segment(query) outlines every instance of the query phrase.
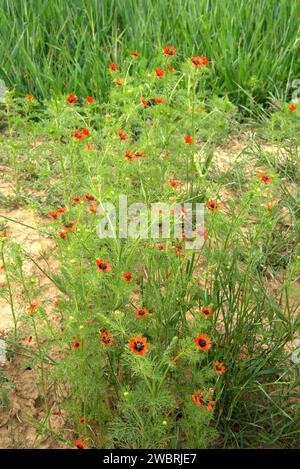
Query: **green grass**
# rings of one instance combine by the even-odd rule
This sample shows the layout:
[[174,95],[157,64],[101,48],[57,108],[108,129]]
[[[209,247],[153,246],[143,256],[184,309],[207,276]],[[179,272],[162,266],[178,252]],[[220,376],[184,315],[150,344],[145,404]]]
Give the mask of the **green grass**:
[[160,50],[163,45],[172,44],[178,49],[177,60],[196,54],[204,54],[211,60],[213,69],[210,86],[218,94],[228,93],[233,102],[252,110],[259,103],[264,105],[271,97],[289,98],[292,90],[287,88],[287,82],[300,77],[299,48],[299,32],[300,2],[296,0],[179,0],[161,2],[161,0],[52,0],[33,0],[21,1],[0,0],[0,76],[9,87],[14,87],[20,94],[30,92],[36,96],[46,98],[52,93],[74,91],[79,94],[92,94],[105,99],[111,82],[107,66],[110,61],[121,62],[131,50],[138,50],[142,55],[141,67],[159,65],[162,59]]
[[[18,244],[13,235],[4,236],[9,221],[33,229],[6,211],[0,217],[0,264],[6,283],[0,294],[11,306],[15,329],[8,337],[11,353],[26,353],[31,367],[35,369],[46,418],[32,422],[40,433],[33,446],[47,433],[65,446],[73,445],[72,438],[83,438],[90,447],[141,448],[260,447],[292,448],[298,445],[300,413],[298,394],[299,366],[291,360],[292,343],[299,330],[300,209],[299,106],[293,110],[285,101],[291,99],[290,81],[299,77],[299,2],[295,0],[199,0],[164,2],[156,1],[86,1],[0,0],[0,74],[10,88],[7,103],[0,106],[0,162],[5,182],[11,183],[11,193],[0,196],[0,208],[28,207],[40,212],[39,234],[55,244],[36,259],[25,244]],[[86,193],[119,206],[119,194],[127,194],[129,202],[198,202],[205,203],[206,240],[200,252],[184,251],[181,238],[163,239],[163,249],[154,240],[100,239],[97,235],[96,203],[87,202]],[[68,413],[72,434],[56,433],[48,425],[52,388],[59,397],[65,383],[71,394],[61,405]],[[204,413],[191,397],[199,389],[215,399],[214,412]],[[268,118],[254,125],[242,112],[263,116],[262,109],[272,98],[281,101]],[[130,340],[140,335],[149,341],[149,353],[137,357],[129,347]],[[208,334],[214,344],[208,352],[196,350],[195,339],[199,333]],[[233,146],[222,164],[222,147],[241,136],[241,148],[237,157]],[[49,310],[52,300],[36,272],[56,287],[55,309]],[[209,67],[194,68],[188,57],[202,54],[209,58]],[[165,68],[168,60],[177,70],[158,79],[153,72],[155,65]],[[178,52],[171,60],[162,56],[162,45],[173,44]],[[0,404],[10,405],[6,397],[7,383],[0,378]],[[145,158],[127,160],[125,150],[144,152]],[[112,267],[105,273],[97,270],[95,261],[102,259]],[[212,366],[217,360],[225,364],[225,374],[217,375]],[[111,348],[98,338],[106,331],[113,335]],[[66,207],[56,220],[44,218],[60,207]],[[81,141],[74,132],[85,127],[91,132]],[[138,50],[143,56],[130,64],[130,50]],[[139,305],[149,311],[143,320],[135,315]],[[120,71],[109,73],[108,64],[113,61],[120,65]],[[66,94],[77,93],[77,104],[68,104]],[[23,293],[20,306],[14,292],[16,284]],[[220,201],[220,208],[211,212],[208,202]],[[203,318],[202,307],[212,308],[212,316]],[[122,274],[133,272],[133,282],[126,283]],[[123,86],[111,86],[115,78],[123,78]],[[120,129],[129,135],[123,142],[117,134]],[[90,105],[84,99],[88,94],[96,99]],[[190,146],[184,141],[187,134],[194,138]],[[153,105],[143,108],[141,96]],[[163,104],[154,104],[154,97],[163,98]],[[38,99],[23,99],[30,92]],[[262,174],[269,177],[269,183],[261,181]],[[38,298],[38,309],[29,310]],[[27,263],[35,267],[28,273]],[[82,416],[88,425],[80,425]],[[170,181],[180,183],[175,189]]]

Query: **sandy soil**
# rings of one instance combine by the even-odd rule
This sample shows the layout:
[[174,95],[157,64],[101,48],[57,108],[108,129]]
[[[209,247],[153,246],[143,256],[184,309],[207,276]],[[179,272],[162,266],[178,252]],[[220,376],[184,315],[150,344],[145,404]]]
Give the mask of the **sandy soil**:
[[[22,353],[11,356],[7,354],[6,362],[0,365],[0,376],[5,379],[5,393],[6,399],[1,401],[7,405],[0,407],[0,448],[54,448],[63,446],[51,437],[51,432],[61,433],[66,423],[65,413],[59,408],[59,400],[51,388],[47,389],[48,402],[51,412],[47,416],[45,403],[42,396],[38,370],[28,367],[28,358],[23,356],[25,352],[21,351]],[[55,245],[53,241],[40,234],[40,227],[45,226],[45,220],[41,220],[30,208],[19,207],[11,209],[0,207],[0,224],[5,223],[5,236],[10,238],[17,242],[26,253],[46,271],[57,269],[57,264],[52,255]],[[59,293],[53,284],[34,264],[30,259],[25,259],[23,269],[25,277],[34,275],[42,292],[42,298],[37,299],[44,307],[51,322],[57,325],[60,321],[55,312],[54,305]],[[11,307],[4,297],[0,297],[0,340],[6,341],[10,330],[13,328],[13,321]],[[14,308],[18,317],[25,312],[27,306],[24,294],[19,285],[13,285]],[[13,187],[7,167],[0,183],[0,196],[7,197],[12,193]],[[5,270],[0,260],[0,288],[6,287],[6,279]],[[28,347],[28,337],[25,329],[21,337],[20,344]],[[40,431],[43,426],[51,427],[51,431],[46,432]],[[35,347],[34,340],[29,346]],[[3,166],[0,171],[3,176]]]

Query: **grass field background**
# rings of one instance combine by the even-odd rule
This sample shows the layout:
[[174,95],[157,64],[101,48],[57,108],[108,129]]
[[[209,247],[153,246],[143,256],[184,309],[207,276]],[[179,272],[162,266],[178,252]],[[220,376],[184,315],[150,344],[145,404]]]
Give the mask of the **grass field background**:
[[77,93],[92,93],[102,99],[106,98],[110,81],[108,67],[109,61],[121,62],[131,50],[138,50],[142,55],[141,68],[158,64],[162,54],[161,47],[167,44],[173,44],[178,50],[176,58],[179,62],[186,56],[205,54],[211,62],[213,70],[210,86],[218,94],[228,94],[232,101],[248,108],[255,108],[258,103],[265,105],[271,98],[289,99],[288,83],[293,79],[300,77],[300,61],[299,57],[300,39],[299,30],[300,2],[295,0],[111,0],[0,0],[0,76],[9,87],[13,87],[20,93],[30,92],[43,99],[54,93],[64,93],[71,90]]
[[[0,78],[8,85],[0,87],[0,347],[0,448],[103,448],[108,449],[299,448],[300,416],[299,388],[300,382],[300,101],[300,37],[299,32],[300,0],[0,0]],[[167,44],[177,48],[169,58]]]

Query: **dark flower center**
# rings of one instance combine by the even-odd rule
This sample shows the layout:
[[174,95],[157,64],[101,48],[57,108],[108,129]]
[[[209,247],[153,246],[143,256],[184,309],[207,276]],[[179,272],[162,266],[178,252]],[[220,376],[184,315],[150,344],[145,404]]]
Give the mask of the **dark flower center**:
[[138,341],[134,343],[134,349],[139,352],[143,350],[144,349],[144,345],[143,342],[139,341]]
[[107,266],[105,263],[100,263],[99,265],[99,269],[104,270],[106,270]]
[[103,342],[107,344],[108,343],[110,343],[111,339],[110,337],[106,336],[102,336],[101,339]]
[[198,342],[200,347],[205,347],[206,345],[206,341],[204,339],[200,339]]

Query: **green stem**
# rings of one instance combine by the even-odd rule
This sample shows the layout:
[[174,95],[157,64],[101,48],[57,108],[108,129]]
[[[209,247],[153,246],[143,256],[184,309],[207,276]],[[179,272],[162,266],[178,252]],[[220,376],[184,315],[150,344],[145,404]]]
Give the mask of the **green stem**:
[[1,246],[1,256],[5,274],[7,285],[8,286],[9,300],[10,305],[13,319],[14,327],[14,335],[15,341],[17,338],[17,319],[15,310],[14,305],[12,292],[11,285],[9,277],[7,270],[7,267],[4,255],[4,241]]

